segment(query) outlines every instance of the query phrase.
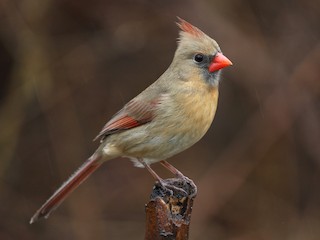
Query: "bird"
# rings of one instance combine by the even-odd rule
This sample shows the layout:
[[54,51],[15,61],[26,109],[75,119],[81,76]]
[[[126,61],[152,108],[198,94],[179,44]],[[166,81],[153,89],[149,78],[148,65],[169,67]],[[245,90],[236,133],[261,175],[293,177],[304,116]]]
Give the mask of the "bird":
[[47,218],[66,198],[72,192],[106,161],[120,157],[127,157],[132,160],[135,166],[146,168],[156,180],[165,187],[169,187],[149,165],[158,162],[178,177],[183,178],[185,175],[165,160],[189,148],[201,139],[209,129],[216,113],[219,91],[219,85],[222,69],[232,65],[231,61],[223,54],[217,42],[202,31],[185,20],[178,17],[177,24],[180,30],[175,53],[172,62],[164,73],[153,83],[130,101],[107,122],[94,140],[100,139],[100,144],[97,149],[65,183],[37,210],[30,220],[30,224],[41,218]]

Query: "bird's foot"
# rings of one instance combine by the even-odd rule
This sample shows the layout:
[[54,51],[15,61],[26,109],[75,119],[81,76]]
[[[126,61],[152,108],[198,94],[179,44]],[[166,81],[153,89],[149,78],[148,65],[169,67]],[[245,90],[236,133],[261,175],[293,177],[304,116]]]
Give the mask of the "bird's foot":
[[174,195],[174,193],[177,194],[184,196],[188,196],[188,193],[181,187],[176,186],[166,180],[160,180],[162,181],[158,181],[158,185],[163,189],[168,192],[169,192],[170,196]]
[[168,191],[172,196],[175,192],[175,194],[179,194],[183,196],[189,196],[190,198],[194,198],[197,194],[197,187],[193,181],[187,177],[186,176],[182,176],[184,177],[181,177],[173,179],[169,179],[158,181],[158,186],[160,186],[163,190]]
[[197,194],[197,187],[195,183],[189,178],[183,175],[182,176],[182,180],[183,178],[184,185],[190,185],[189,189],[192,189],[192,192],[189,194],[190,198],[194,198]]
[[179,184],[185,193],[186,192],[188,191],[189,193],[188,195],[192,198],[196,196],[197,194],[197,188],[193,181],[187,177],[182,174],[184,173],[182,173],[172,165],[166,161],[165,160],[161,160],[163,161],[160,161],[161,165],[163,166],[175,175],[176,179],[180,181],[175,181],[176,184],[175,185]]

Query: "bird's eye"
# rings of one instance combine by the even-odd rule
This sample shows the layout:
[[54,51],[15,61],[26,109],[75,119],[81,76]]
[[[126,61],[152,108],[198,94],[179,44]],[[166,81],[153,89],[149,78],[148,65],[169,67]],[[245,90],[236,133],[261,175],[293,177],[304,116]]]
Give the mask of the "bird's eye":
[[198,63],[201,63],[204,59],[204,55],[203,54],[199,54],[199,53],[194,56],[194,61]]

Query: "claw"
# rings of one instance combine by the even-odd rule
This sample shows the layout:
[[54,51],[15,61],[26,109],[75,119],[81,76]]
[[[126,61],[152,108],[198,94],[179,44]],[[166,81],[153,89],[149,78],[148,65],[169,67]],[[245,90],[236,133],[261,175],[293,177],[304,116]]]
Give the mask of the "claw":
[[175,192],[181,195],[185,196],[189,195],[188,194],[184,189],[177,187],[162,180],[162,181],[159,182],[159,183],[164,190],[165,188],[165,190],[170,192],[170,195],[173,195],[174,191]]

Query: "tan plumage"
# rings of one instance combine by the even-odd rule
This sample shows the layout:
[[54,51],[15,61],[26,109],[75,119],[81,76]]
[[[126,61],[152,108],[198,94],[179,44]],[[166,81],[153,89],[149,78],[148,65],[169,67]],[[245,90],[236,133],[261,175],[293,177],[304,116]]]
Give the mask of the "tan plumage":
[[[217,43],[200,30],[189,23],[179,18],[180,36],[178,46],[171,64],[159,79],[124,106],[103,128],[97,137],[101,139],[101,144],[94,154],[71,176],[35,214],[31,219],[31,223],[42,217],[46,217],[78,186],[105,161],[122,156],[129,157],[134,161],[136,166],[145,167],[161,182],[160,178],[150,169],[149,165],[166,159],[190,147],[203,137],[212,123],[217,107],[220,69],[232,64],[222,53]],[[173,173],[180,173],[177,169]],[[170,170],[175,169],[171,166]]]

